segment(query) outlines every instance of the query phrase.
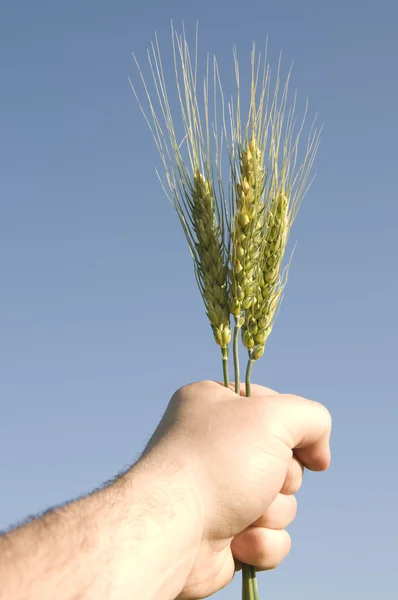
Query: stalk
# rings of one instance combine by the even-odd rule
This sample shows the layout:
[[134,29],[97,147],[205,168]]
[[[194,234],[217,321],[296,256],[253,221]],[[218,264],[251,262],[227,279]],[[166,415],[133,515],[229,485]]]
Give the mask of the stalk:
[[223,348],[221,349],[222,353],[222,362],[223,368],[224,386],[228,388],[229,386],[228,362],[228,348]]
[[256,576],[255,568],[249,565],[242,565],[242,600],[258,600],[258,590]]
[[255,360],[249,358],[247,366],[245,383],[246,391],[246,397],[250,397],[251,393],[251,374],[253,366]]
[[[242,600],[259,600],[258,589],[255,568],[250,565],[243,564],[242,569]],[[250,397],[251,393],[251,388],[250,384],[252,368],[255,361],[249,357],[246,372],[245,385],[246,397]]]
[[239,361],[238,350],[239,332],[241,328],[239,324],[240,318],[235,316],[235,322],[233,340],[233,356],[234,362],[235,384],[235,393],[240,394],[240,372]]

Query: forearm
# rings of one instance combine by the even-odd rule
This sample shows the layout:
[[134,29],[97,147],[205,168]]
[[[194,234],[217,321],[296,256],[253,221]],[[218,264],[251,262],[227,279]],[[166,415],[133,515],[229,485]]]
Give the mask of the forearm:
[[144,600],[173,600],[182,588],[195,559],[195,552],[201,533],[199,524],[193,520],[193,497],[186,480],[175,466],[154,470],[143,462],[112,485],[86,498],[74,502],[25,525],[0,538],[0,599],[27,600],[92,600],[130,600],[135,597]]

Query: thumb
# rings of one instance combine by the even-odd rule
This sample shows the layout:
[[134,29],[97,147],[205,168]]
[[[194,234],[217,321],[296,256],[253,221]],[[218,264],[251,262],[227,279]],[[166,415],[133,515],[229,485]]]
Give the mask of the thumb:
[[253,397],[250,401],[257,404],[259,409],[265,409],[265,417],[268,429],[288,446],[307,468],[318,471],[326,470],[330,463],[330,438],[332,421],[330,413],[322,404],[297,396],[286,394],[281,394],[263,397]]

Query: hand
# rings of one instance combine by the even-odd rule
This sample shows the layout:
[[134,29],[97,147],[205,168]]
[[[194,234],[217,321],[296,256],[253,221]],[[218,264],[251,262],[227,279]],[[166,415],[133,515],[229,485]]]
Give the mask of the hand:
[[204,381],[183,387],[175,393],[162,420],[145,450],[144,457],[161,456],[180,464],[187,475],[187,485],[194,486],[198,506],[192,517],[203,524],[202,539],[195,552],[196,558],[179,598],[184,599],[202,598],[214,593],[229,583],[240,562],[253,565],[259,570],[275,568],[290,551],[290,538],[285,529],[296,515],[296,501],[294,495],[302,484],[303,466],[315,471],[325,470],[330,464],[329,442],[332,418],[322,405],[297,396],[278,393],[264,387],[252,385],[252,396],[246,400],[215,382]]

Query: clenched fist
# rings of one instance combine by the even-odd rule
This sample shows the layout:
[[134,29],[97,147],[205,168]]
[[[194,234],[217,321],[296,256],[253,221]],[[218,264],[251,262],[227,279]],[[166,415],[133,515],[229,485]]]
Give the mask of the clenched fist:
[[202,598],[215,592],[228,583],[241,562],[253,565],[259,569],[270,569],[276,567],[288,553],[290,548],[290,537],[285,529],[296,515],[296,500],[294,494],[301,486],[304,467],[317,471],[326,470],[330,461],[329,441],[331,428],[331,416],[321,404],[291,394],[279,394],[267,388],[253,385],[251,398],[244,398],[214,382],[205,381],[185,386],[174,394],[162,420],[145,450],[144,461],[153,458],[160,462],[165,459],[179,465],[185,474],[188,489],[194,490],[197,512],[192,515],[192,522],[201,522],[202,533],[194,562],[179,597],[183,599]]

